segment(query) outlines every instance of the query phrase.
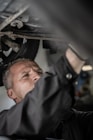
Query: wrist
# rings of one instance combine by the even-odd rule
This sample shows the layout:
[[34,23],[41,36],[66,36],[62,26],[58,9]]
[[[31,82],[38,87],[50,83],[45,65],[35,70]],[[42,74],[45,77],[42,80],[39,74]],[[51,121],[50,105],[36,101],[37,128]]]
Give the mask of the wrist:
[[81,59],[76,53],[76,51],[75,53],[72,49],[68,48],[65,54],[66,57],[69,63],[73,69],[77,74],[79,74],[81,70],[83,65],[85,64],[85,60]]

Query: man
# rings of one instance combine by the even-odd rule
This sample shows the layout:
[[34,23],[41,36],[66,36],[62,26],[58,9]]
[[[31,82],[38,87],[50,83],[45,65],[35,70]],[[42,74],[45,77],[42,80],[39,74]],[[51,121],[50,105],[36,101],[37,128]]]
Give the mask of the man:
[[17,104],[18,105],[13,106],[10,110],[6,110],[0,113],[0,135],[7,136],[15,138],[41,139],[55,138],[59,139],[72,140],[90,139],[91,135],[93,139],[92,132],[92,128],[93,120],[92,122],[93,113],[85,113],[83,114],[79,112],[78,113],[74,110],[70,110],[73,100],[73,95],[71,94],[72,86],[81,70],[81,69],[85,62],[69,48],[66,52],[54,66],[50,68],[49,72],[42,74],[42,70],[39,68],[37,64],[31,61],[27,60],[19,60],[15,62],[10,66],[9,67],[5,73],[4,78],[4,84],[7,89],[8,96],[14,100]]

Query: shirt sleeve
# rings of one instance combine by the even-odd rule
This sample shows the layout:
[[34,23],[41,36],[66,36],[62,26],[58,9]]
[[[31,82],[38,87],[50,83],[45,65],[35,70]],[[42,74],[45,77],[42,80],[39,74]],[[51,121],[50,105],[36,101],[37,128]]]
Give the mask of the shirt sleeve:
[[0,113],[0,135],[5,136],[18,137],[22,137],[20,138],[26,137],[43,136],[45,137],[46,136],[50,133],[51,130],[56,129],[57,126],[59,122],[65,114],[65,110],[67,110],[71,107],[72,101],[71,95],[69,93],[71,86],[75,80],[77,76],[77,75],[73,70],[69,64],[64,56],[60,58],[60,59],[54,66],[50,68],[49,72],[47,72],[44,74],[42,76],[38,82],[37,82],[35,87],[32,91],[28,93],[24,99],[19,103],[8,110],[5,110]]

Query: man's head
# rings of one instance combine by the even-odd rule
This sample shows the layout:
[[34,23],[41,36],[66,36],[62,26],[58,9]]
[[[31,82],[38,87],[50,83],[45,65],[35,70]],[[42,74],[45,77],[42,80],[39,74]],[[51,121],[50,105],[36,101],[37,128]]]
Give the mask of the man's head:
[[29,91],[30,91],[34,88],[35,84],[39,79],[42,73],[43,73],[41,68],[37,65],[38,64],[30,60],[26,59],[19,59],[17,60],[16,60],[10,64],[9,65],[7,69],[4,74],[3,78],[3,82],[5,87],[7,91],[8,96],[12,99],[17,103],[21,101]]

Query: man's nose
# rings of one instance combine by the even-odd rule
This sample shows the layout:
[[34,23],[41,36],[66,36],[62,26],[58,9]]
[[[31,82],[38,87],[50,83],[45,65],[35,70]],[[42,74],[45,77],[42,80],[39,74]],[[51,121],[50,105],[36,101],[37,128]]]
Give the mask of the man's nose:
[[31,80],[35,83],[37,82],[40,77],[41,76],[35,75],[30,75]]
[[38,76],[38,75],[33,78],[33,79],[35,83],[39,80],[40,76]]

